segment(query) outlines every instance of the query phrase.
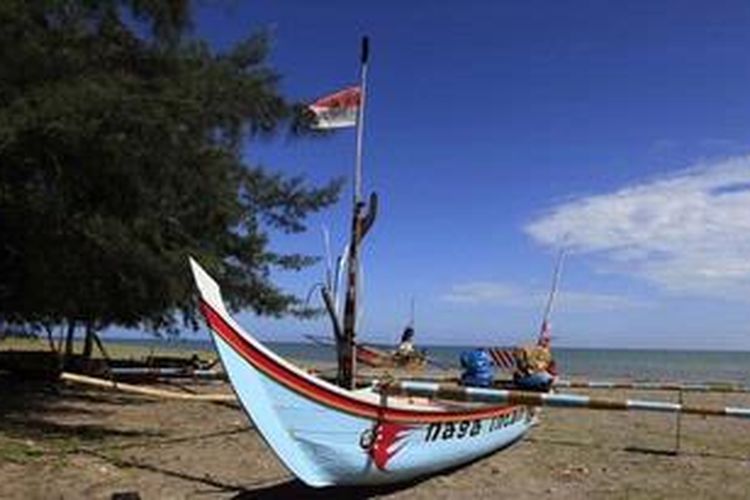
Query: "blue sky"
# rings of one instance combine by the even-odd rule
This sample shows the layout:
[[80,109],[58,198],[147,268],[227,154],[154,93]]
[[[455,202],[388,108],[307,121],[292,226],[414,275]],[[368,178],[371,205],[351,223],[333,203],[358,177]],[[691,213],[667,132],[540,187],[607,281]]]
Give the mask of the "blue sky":
[[[417,339],[424,344],[500,344],[531,339],[536,334],[557,250],[563,237],[571,248],[552,325],[560,346],[587,346],[750,349],[750,5],[746,2],[693,2],[684,0],[648,2],[545,1],[509,2],[202,2],[195,15],[195,34],[222,48],[258,29],[267,29],[273,37],[271,63],[283,76],[282,89],[289,97],[308,100],[356,82],[359,36],[370,34],[372,49],[366,118],[365,187],[381,195],[381,212],[364,250],[365,302],[360,336],[373,341],[394,342],[408,317],[410,298],[415,296]],[[347,129],[323,140],[278,140],[249,143],[246,152],[249,161],[318,181],[351,173],[355,132]],[[329,225],[336,249],[343,247],[348,226],[350,191],[338,206],[311,220],[308,234],[272,238],[276,249],[322,254],[321,223]],[[328,333],[326,322],[273,321],[242,313],[239,320],[266,339],[297,340],[305,333]],[[278,282],[302,296],[323,274],[322,266],[301,273],[277,275]]]

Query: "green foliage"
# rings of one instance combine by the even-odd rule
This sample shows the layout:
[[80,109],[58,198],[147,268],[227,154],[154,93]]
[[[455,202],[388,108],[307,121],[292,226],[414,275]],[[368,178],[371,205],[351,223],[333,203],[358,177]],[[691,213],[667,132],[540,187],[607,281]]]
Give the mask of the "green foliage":
[[268,278],[273,267],[298,269],[314,261],[310,256],[280,255],[269,249],[268,231],[303,232],[305,216],[335,202],[342,185],[337,180],[322,187],[311,187],[302,178],[289,178],[243,163],[242,149],[252,137],[302,129],[306,118],[298,113],[300,105],[287,102],[277,89],[279,76],[265,64],[267,37],[262,34],[249,37],[224,54],[216,54],[205,43],[187,37],[189,2],[176,0],[42,1],[3,0],[0,11],[0,321],[30,323],[145,326],[158,330],[176,328],[178,315],[193,323],[195,308],[186,255],[192,254],[223,282],[231,307],[278,315],[299,306],[298,299],[279,290]]

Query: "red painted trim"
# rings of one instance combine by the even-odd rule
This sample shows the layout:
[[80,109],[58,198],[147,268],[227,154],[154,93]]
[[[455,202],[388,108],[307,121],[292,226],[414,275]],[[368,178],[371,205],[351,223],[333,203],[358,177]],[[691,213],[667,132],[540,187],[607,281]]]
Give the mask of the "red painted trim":
[[226,342],[244,359],[268,377],[300,395],[324,406],[356,416],[375,420],[405,423],[424,423],[485,419],[510,413],[515,407],[494,407],[468,411],[436,412],[387,408],[333,391],[302,376],[279,363],[258,349],[249,342],[230,325],[205,301],[201,301],[201,310],[210,328]]

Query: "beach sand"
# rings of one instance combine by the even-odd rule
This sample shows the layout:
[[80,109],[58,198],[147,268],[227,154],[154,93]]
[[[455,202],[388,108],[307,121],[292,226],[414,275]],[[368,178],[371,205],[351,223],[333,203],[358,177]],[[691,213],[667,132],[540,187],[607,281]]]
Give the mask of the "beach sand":
[[[454,471],[415,482],[386,488],[309,489],[293,478],[273,455],[237,406],[152,399],[70,385],[16,382],[0,378],[0,499],[110,498],[116,493],[137,492],[142,499],[161,498],[241,499],[262,498],[357,498],[376,497],[400,499],[471,498],[561,498],[565,499],[630,498],[750,498],[750,421],[716,418],[682,417],[681,453],[675,455],[675,415],[664,415],[545,409],[539,426],[515,446]],[[750,394],[699,394],[685,394],[686,403],[750,406]],[[599,396],[675,399],[677,394],[665,392],[595,391]],[[229,392],[225,383],[203,383],[170,389],[204,392]]]

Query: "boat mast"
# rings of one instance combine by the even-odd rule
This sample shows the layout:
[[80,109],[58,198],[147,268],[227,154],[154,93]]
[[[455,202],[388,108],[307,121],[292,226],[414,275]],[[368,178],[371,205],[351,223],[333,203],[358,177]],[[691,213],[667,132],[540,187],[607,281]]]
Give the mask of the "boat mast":
[[566,251],[566,247],[562,247],[559,252],[554,271],[552,283],[549,296],[544,310],[543,319],[537,343],[540,345],[545,342],[549,342],[550,331],[549,318],[550,318],[553,306],[559,287],[559,280]]
[[355,388],[356,358],[356,343],[357,289],[359,265],[359,247],[362,239],[373,222],[376,202],[374,193],[371,197],[370,207],[366,215],[363,215],[366,205],[362,198],[362,169],[364,116],[366,97],[366,84],[369,43],[368,37],[363,37],[361,48],[360,91],[360,100],[357,117],[355,163],[353,194],[353,211],[351,235],[347,264],[347,285],[345,301],[343,324],[343,345],[339,350],[339,382],[341,386],[351,389]]

